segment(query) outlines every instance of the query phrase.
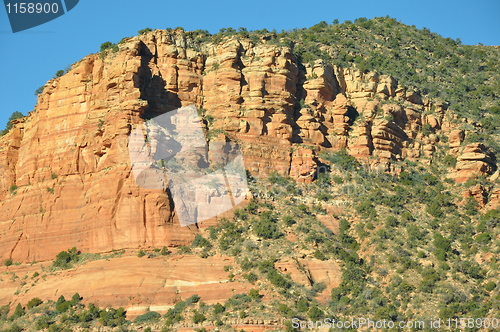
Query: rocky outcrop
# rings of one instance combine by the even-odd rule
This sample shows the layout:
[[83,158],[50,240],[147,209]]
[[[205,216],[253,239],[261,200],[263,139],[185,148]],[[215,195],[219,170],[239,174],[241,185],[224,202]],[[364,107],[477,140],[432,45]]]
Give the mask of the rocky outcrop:
[[[186,299],[195,294],[199,295],[205,303],[212,304],[223,302],[234,294],[248,292],[252,285],[248,283],[230,282],[224,269],[226,265],[234,264],[234,259],[226,257],[211,257],[203,259],[194,255],[175,255],[151,258],[143,257],[138,259],[137,254],[128,253],[120,257],[91,261],[68,270],[51,273],[43,277],[34,278],[31,282],[23,284],[20,279],[3,279],[1,283],[2,291],[0,298],[0,305],[19,303],[26,304],[31,298],[36,297],[55,301],[62,295],[69,299],[74,293],[79,293],[87,304],[91,302],[101,307],[122,307],[126,309],[129,318],[142,314],[148,310],[164,313],[178,302]],[[27,264],[22,266],[1,267],[2,273],[13,273],[32,276],[34,272],[42,273],[40,264],[31,265]],[[15,290],[22,289],[20,294]]]
[[463,148],[457,159],[456,170],[450,177],[454,178],[456,182],[464,182],[471,178],[483,175],[491,175],[496,169],[496,158],[492,151],[483,144],[481,143],[472,143]]
[[[1,210],[0,231],[3,235],[0,256],[18,261],[50,260],[60,251],[75,246],[84,251],[103,252],[115,249],[184,244],[190,242],[199,227],[205,227],[216,221],[209,221],[190,227],[179,227],[168,190],[140,188],[135,182],[128,154],[128,137],[131,131],[150,118],[183,106],[195,105],[202,111],[209,140],[239,142],[248,171],[255,176],[265,176],[274,171],[289,175],[302,182],[311,182],[316,176],[318,151],[332,151],[344,148],[372,168],[394,172],[393,161],[407,159],[431,163],[441,136],[449,136],[451,154],[460,150],[464,135],[457,127],[454,113],[442,104],[423,99],[419,94],[399,86],[393,77],[336,67],[319,60],[311,64],[300,64],[289,47],[266,44],[255,45],[249,40],[228,39],[218,44],[196,45],[182,34],[157,30],[128,40],[119,46],[119,51],[105,56],[89,55],[74,65],[68,73],[47,83],[34,112],[16,123],[11,131],[0,139],[0,190]],[[459,157],[455,179],[462,181],[468,177],[491,173],[494,169],[494,156],[480,145],[467,146]]]

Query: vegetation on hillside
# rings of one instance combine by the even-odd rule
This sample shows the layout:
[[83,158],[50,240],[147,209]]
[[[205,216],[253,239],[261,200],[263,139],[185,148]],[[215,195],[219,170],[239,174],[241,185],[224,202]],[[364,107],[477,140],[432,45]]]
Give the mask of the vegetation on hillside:
[[[201,329],[202,323],[216,326],[223,331],[234,331],[229,322],[246,317],[281,320],[286,323],[284,329],[292,332],[291,319],[320,321],[327,316],[345,320],[362,317],[378,321],[444,320],[463,317],[492,318],[500,315],[500,295],[498,283],[500,244],[500,210],[495,209],[482,214],[477,205],[464,201],[460,191],[474,183],[459,185],[442,180],[445,168],[427,167],[413,163],[401,163],[405,170],[399,176],[364,171],[352,158],[341,151],[323,157],[330,161],[329,168],[315,183],[304,185],[274,173],[264,180],[250,180],[250,187],[254,198],[243,208],[235,210],[233,220],[224,219],[198,234],[190,246],[180,247],[171,252],[167,249],[142,250],[138,256],[147,263],[149,259],[169,259],[174,254],[193,255],[206,259],[212,256],[227,255],[235,258],[235,264],[224,267],[229,283],[247,283],[252,289],[247,293],[236,294],[222,303],[207,306],[199,296],[192,296],[179,302],[165,314],[149,312],[130,321],[126,320],[122,309],[102,310],[90,304],[86,306],[75,300],[41,303],[39,299],[34,299],[5,317],[0,327],[7,331],[16,325],[21,328],[40,323],[51,331],[61,331],[71,326],[91,327],[100,324],[106,326],[120,326],[121,331],[138,331],[153,324],[166,331],[175,330],[180,322],[187,322]],[[341,264],[340,287],[326,289],[326,283],[314,279],[303,262],[319,262]],[[53,265],[63,267],[79,259],[79,251],[73,248],[58,255]],[[279,267],[286,262],[293,262],[298,269],[294,274]],[[326,216],[331,216],[337,225],[331,228],[332,222],[324,222]],[[299,282],[301,275],[308,282]],[[467,332],[480,329],[468,327]]]

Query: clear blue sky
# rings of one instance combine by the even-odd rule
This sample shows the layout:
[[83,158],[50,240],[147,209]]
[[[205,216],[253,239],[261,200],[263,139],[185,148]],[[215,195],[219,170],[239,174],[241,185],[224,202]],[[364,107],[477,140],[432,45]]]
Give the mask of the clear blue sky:
[[239,2],[232,0],[209,1],[127,0],[80,0],[79,4],[67,14],[43,25],[15,34],[11,32],[5,8],[0,9],[0,130],[4,127],[11,112],[19,111],[25,114],[34,108],[36,101],[34,91],[55,75],[56,70],[63,69],[90,53],[97,52],[101,44],[107,41],[118,42],[122,37],[136,35],[138,30],[148,27],[160,29],[182,26],[187,30],[204,29],[214,33],[225,27],[254,29],[285,30],[296,28],[309,27],[321,21],[331,22],[337,18],[341,22],[361,17],[371,18],[388,15],[408,25],[415,25],[419,28],[426,27],[444,37],[460,38],[464,44],[500,45],[500,0],[425,0],[419,1],[395,0],[369,1],[363,0],[351,1],[339,0],[304,1],[260,0]]

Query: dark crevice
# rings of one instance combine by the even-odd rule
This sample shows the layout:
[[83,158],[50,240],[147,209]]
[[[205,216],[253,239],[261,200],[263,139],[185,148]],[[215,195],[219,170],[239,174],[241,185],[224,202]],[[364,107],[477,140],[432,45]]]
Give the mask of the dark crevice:
[[141,41],[140,46],[139,54],[141,57],[141,65],[138,71],[139,79],[135,81],[140,91],[140,99],[147,100],[148,102],[148,106],[142,116],[145,119],[150,119],[183,106],[182,105],[177,93],[165,90],[166,81],[159,75],[153,75],[151,68],[151,63],[156,66],[157,56],[157,51],[155,46],[155,54]]

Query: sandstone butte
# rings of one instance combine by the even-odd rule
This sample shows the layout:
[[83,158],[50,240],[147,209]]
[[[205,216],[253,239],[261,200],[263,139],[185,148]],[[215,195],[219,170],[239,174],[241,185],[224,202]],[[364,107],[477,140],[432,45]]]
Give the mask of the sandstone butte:
[[[132,176],[127,144],[130,131],[142,123],[144,114],[157,114],[194,104],[214,120],[210,128],[219,141],[229,137],[240,144],[247,169],[255,176],[265,175],[274,170],[303,182],[311,182],[320,163],[317,151],[344,149],[371,170],[397,173],[401,171],[394,161],[406,160],[432,163],[442,136],[448,137],[448,154],[457,157],[456,169],[448,175],[459,183],[480,175],[492,175],[495,170],[495,155],[483,144],[463,144],[467,133],[459,128],[470,120],[460,118],[444,104],[423,98],[417,93],[398,85],[396,80],[389,76],[336,67],[319,60],[301,67],[288,47],[232,39],[195,48],[180,34],[157,30],[131,39],[119,45],[120,50],[103,57],[95,53],[74,64],[68,73],[47,83],[34,111],[26,117],[15,122],[14,128],[0,139],[0,235],[0,258],[23,262],[52,260],[61,251],[75,246],[84,252],[109,252],[113,250],[182,245],[190,243],[199,229],[214,223],[214,219],[187,227],[180,227],[175,215],[171,198],[164,191],[139,188]],[[468,194],[482,199],[484,193],[477,188]],[[500,190],[496,188],[493,193],[498,198]],[[424,126],[431,130],[422,132]]]

